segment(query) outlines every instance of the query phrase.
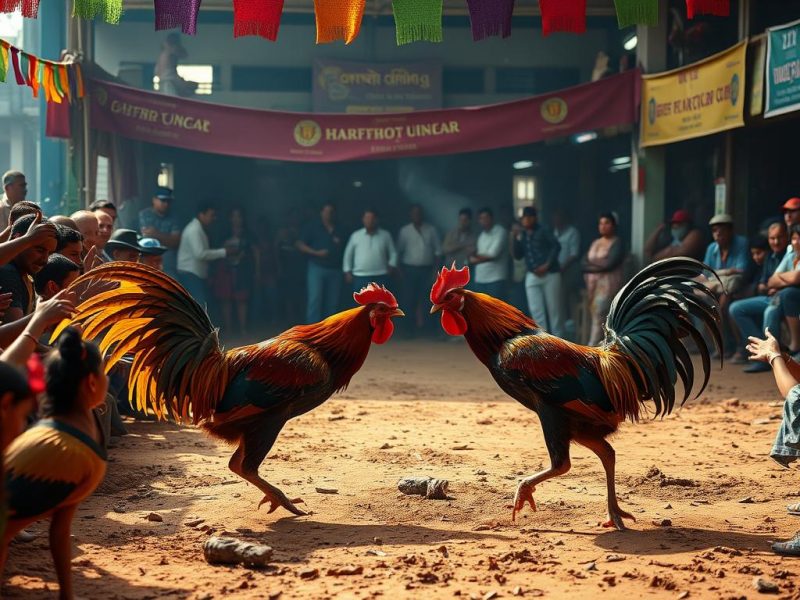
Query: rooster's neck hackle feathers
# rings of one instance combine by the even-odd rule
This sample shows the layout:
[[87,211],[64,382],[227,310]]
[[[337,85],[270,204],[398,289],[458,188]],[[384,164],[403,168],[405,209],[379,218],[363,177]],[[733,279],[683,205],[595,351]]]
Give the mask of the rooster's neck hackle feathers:
[[535,321],[514,307],[489,295],[465,290],[462,314],[468,323],[468,328],[464,336],[473,351],[481,362],[488,365],[492,357],[498,353],[505,341],[525,332],[531,332],[539,328]]
[[305,343],[317,349],[327,361],[334,379],[334,385],[337,390],[346,388],[351,379],[364,363],[370,348],[372,329],[369,315],[370,305],[347,310],[333,315],[315,324],[295,326],[283,333],[280,337]]

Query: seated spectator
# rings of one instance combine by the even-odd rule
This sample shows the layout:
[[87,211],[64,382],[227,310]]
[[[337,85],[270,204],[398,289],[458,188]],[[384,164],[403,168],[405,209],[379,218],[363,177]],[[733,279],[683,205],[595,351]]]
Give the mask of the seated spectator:
[[141,238],[138,242],[140,253],[139,263],[152,267],[157,270],[163,271],[163,254],[169,249],[162,245],[156,238]]
[[74,263],[82,266],[83,236],[79,231],[62,225],[57,225],[58,239],[56,252],[64,256]]
[[34,288],[39,297],[44,300],[48,300],[67,287],[80,276],[80,266],[62,255],[57,253],[51,254],[45,267],[40,270],[34,277]]
[[730,303],[745,288],[745,281],[744,276],[750,265],[749,243],[745,237],[734,234],[734,224],[732,216],[727,214],[713,216],[709,222],[714,240],[708,247],[703,262],[714,270],[720,279],[710,279],[705,282],[719,300],[722,325],[724,347],[723,353],[727,355],[734,354],[736,346],[734,338],[736,334],[730,323],[729,309]]
[[770,306],[764,316],[764,325],[772,331],[780,331],[782,320],[786,321],[790,337],[788,349],[794,358],[800,358],[800,293],[800,225],[793,225],[790,230],[790,246],[781,262],[767,282],[768,287],[775,290],[772,295]]
[[623,285],[623,265],[625,254],[623,241],[617,236],[617,219],[613,213],[605,213],[600,216],[598,226],[599,237],[593,241],[582,263],[587,292],[588,305],[591,316],[591,329],[588,345],[594,346],[600,343],[604,336],[603,325],[614,297]]
[[[768,285],[770,278],[781,263],[785,255],[788,241],[786,225],[781,221],[772,223],[768,230],[768,236],[769,252],[763,261],[754,296],[734,301],[729,308],[729,313],[739,333],[740,339],[745,341],[731,361],[737,364],[742,363],[741,357],[746,356],[745,346],[749,338],[758,336],[763,329],[772,301],[772,297],[776,290]],[[768,366],[760,362],[752,362],[743,370],[748,373],[754,373],[769,370]],[[780,319],[776,325],[773,321],[772,326],[780,328]]]
[[[13,293],[12,303],[1,320],[6,323],[20,319],[33,311],[35,297],[32,281],[33,276],[37,273],[46,265],[50,254],[54,252],[57,245],[57,241],[54,236],[45,238],[21,252],[9,263],[0,268],[0,288]],[[38,217],[31,215],[20,218],[11,228],[11,241],[25,236]]]
[[744,275],[745,285],[745,289],[742,295],[748,297],[757,293],[757,289],[765,262],[770,253],[770,248],[767,236],[758,235],[750,240],[750,251],[751,261]]
[[110,258],[115,261],[138,262],[141,252],[138,241],[138,235],[136,231],[128,229],[117,229],[112,235],[106,246]]
[[[773,373],[778,390],[785,399],[783,409],[783,418],[770,454],[771,458],[785,468],[800,457],[800,364],[781,352],[780,344],[767,327],[764,339],[750,337],[747,349],[751,354],[750,359],[767,365]],[[800,532],[790,541],[773,543],[772,550],[777,554],[791,556],[800,556]],[[789,513],[795,515],[800,514],[800,505],[792,504],[786,507]]]
[[698,259],[703,258],[704,234],[694,226],[688,210],[680,209],[673,214],[669,222],[660,224],[652,233],[645,243],[644,248],[644,256],[649,263],[666,258],[678,256],[686,256]]
[[78,331],[69,327],[59,338],[55,348],[45,360],[46,395],[42,407],[43,419],[14,440],[5,451],[6,502],[8,519],[0,551],[0,571],[4,565],[9,543],[25,526],[46,518],[50,518],[50,546],[59,583],[61,598],[73,598],[71,570],[71,525],[78,506],[93,492],[105,475],[106,459],[101,430],[91,409],[104,403],[108,384],[101,354],[95,345],[83,342]]

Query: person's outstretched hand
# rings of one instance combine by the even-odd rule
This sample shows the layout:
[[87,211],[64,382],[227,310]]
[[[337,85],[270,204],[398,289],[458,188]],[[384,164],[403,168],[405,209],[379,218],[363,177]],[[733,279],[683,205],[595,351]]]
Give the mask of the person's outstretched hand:
[[39,245],[45,243],[50,240],[57,240],[57,230],[54,224],[48,222],[42,223],[43,216],[40,211],[35,213],[35,217],[25,234],[24,238],[33,246]]
[[29,328],[35,337],[41,336],[48,328],[59,323],[63,320],[71,317],[75,314],[74,295],[71,291],[63,290],[49,300],[38,303],[31,319]]
[[777,355],[781,354],[780,346],[778,341],[767,328],[765,331],[765,339],[761,339],[752,336],[748,338],[749,342],[746,348],[750,355],[749,360],[760,362],[768,362]]

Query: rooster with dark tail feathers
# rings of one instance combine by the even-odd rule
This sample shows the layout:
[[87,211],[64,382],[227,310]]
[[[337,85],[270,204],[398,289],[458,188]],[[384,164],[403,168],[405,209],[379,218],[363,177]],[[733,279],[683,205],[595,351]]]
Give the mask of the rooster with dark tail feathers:
[[[221,347],[218,334],[202,307],[172,278],[147,266],[130,263],[107,263],[78,278],[70,288],[86,284],[114,284],[114,289],[102,292],[78,306],[72,322],[81,324],[86,339],[96,339],[107,358],[107,371],[126,356],[132,356],[129,383],[131,402],[141,411],[181,422],[191,421],[212,435],[237,445],[229,464],[230,469],[265,493],[260,505],[268,501],[271,513],[280,506],[297,515],[306,514],[280,490],[259,476],[258,470],[286,422],[313,409],[347,386],[366,359],[371,343],[384,344],[393,333],[392,317],[404,316],[392,294],[387,288],[371,284],[354,295],[358,307],[330,316],[319,323],[296,326],[265,342],[226,351]],[[65,321],[54,333],[55,338],[69,322]]]
[[681,406],[688,398],[695,384],[695,371],[686,343],[693,340],[700,353],[704,378],[698,396],[709,380],[711,364],[709,347],[701,331],[707,330],[718,349],[722,349],[719,308],[712,293],[700,281],[700,277],[712,270],[702,263],[688,258],[671,258],[654,263],[637,274],[615,297],[605,324],[606,335],[601,347],[579,346],[549,334],[519,310],[495,298],[465,289],[469,281],[469,269],[443,268],[431,291],[432,313],[441,311],[441,325],[449,335],[463,335],[477,358],[487,367],[497,383],[507,394],[538,414],[551,461],[550,468],[522,480],[515,493],[512,520],[527,502],[535,510],[533,493],[537,485],[570,469],[570,444],[574,441],[598,455],[607,476],[608,520],[603,526],[624,529],[623,519],[636,519],[619,507],[615,490],[615,451],[606,439],[624,420],[638,421],[651,400],[656,417],[670,414],[675,406],[675,384],[680,377],[684,392]]

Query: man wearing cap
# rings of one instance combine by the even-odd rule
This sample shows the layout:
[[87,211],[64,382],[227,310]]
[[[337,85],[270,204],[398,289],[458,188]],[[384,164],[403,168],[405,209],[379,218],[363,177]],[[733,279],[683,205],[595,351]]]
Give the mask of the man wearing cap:
[[732,338],[733,333],[730,324],[729,307],[732,297],[744,287],[744,274],[750,265],[751,260],[748,240],[743,236],[734,234],[734,221],[732,216],[728,214],[720,214],[712,217],[709,223],[714,241],[708,247],[703,262],[714,270],[722,281],[721,285],[716,279],[708,280],[707,285],[716,295],[720,304],[720,309],[727,350],[733,349]]
[[159,185],[152,199],[152,206],[144,209],[139,213],[139,229],[142,236],[155,239],[170,250],[164,254],[164,270],[173,277],[177,276],[176,265],[176,250],[180,244],[181,234],[180,229],[170,215],[170,205],[173,199],[173,190]]
[[160,242],[154,238],[142,238],[138,241],[140,252],[140,263],[163,272],[163,255],[168,249],[160,244]]
[[530,314],[539,326],[555,336],[564,337],[561,298],[561,274],[558,259],[560,244],[551,231],[538,222],[538,213],[535,207],[524,207],[522,215],[523,230],[514,240],[513,253],[516,258],[524,258],[527,270],[525,284]]
[[138,242],[138,236],[136,231],[128,229],[119,229],[114,231],[106,245],[106,250],[113,261],[138,262],[141,251]]
[[669,223],[669,231],[666,223],[660,224],[649,237],[644,246],[644,256],[651,263],[665,258],[679,256],[688,256],[699,260],[703,255],[704,238],[701,231],[693,227],[689,212],[684,209],[679,209],[673,213]]

